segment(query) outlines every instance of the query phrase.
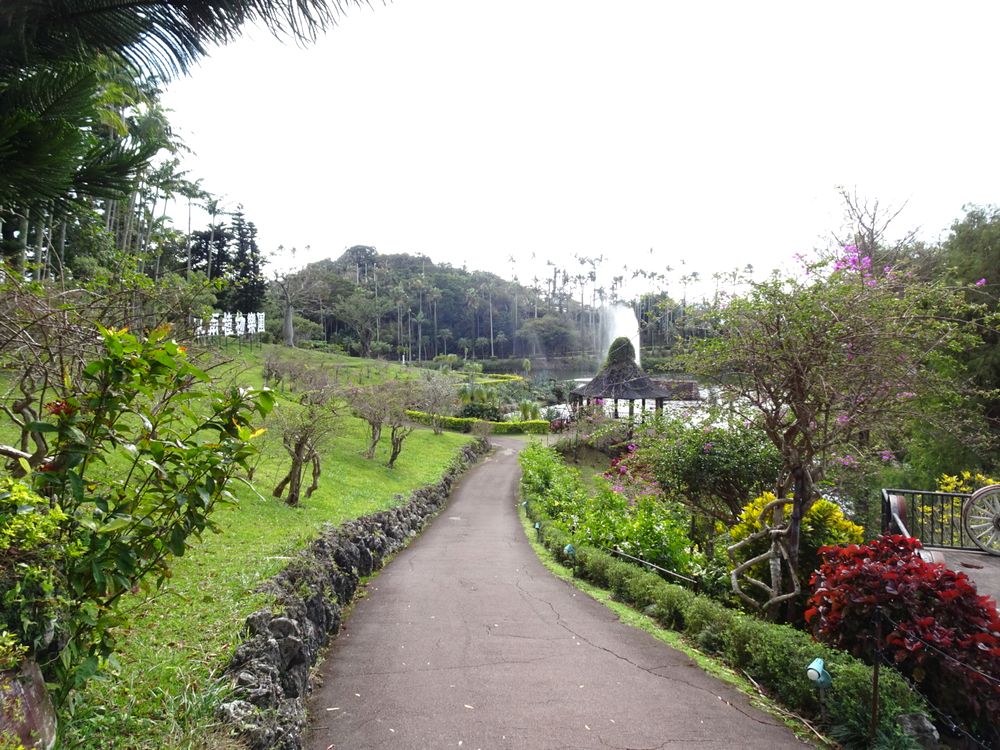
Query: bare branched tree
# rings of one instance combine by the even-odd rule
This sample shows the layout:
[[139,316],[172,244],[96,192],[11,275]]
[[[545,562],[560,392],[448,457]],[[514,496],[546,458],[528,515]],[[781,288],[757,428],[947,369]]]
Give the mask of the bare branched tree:
[[370,460],[374,458],[384,427],[390,427],[390,454],[387,464],[391,469],[400,454],[404,440],[413,430],[407,420],[406,411],[420,405],[423,398],[423,385],[418,381],[389,380],[384,382],[368,386],[351,388],[342,393],[354,415],[364,420],[369,426],[369,440],[363,455]]
[[291,460],[289,470],[272,491],[273,496],[280,499],[287,489],[286,504],[293,506],[298,505],[301,497],[303,473],[308,464],[312,469],[311,482],[304,495],[309,498],[317,488],[321,472],[321,450],[324,440],[330,436],[338,419],[337,403],[330,388],[321,386],[302,392],[298,405],[288,404],[277,413],[275,420],[281,435],[282,443]]
[[908,254],[908,249],[914,245],[919,228],[908,229],[898,238],[890,242],[887,235],[889,228],[906,208],[906,202],[897,207],[882,205],[878,199],[871,199],[858,195],[856,190],[849,190],[845,187],[840,187],[839,192],[844,205],[846,228],[832,234],[838,250],[846,246],[855,246],[861,255],[872,258],[873,262],[881,265],[892,264]]

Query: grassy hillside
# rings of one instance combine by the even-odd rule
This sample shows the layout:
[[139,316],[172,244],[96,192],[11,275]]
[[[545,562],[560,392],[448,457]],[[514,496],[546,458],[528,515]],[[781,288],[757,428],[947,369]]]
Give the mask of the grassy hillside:
[[[242,485],[235,488],[240,504],[217,511],[221,534],[209,534],[174,565],[173,576],[154,598],[129,601],[130,627],[122,635],[117,667],[84,688],[73,716],[63,716],[65,748],[130,748],[157,749],[226,747],[225,740],[213,732],[213,710],[225,698],[214,678],[239,641],[239,630],[245,616],[268,602],[255,591],[260,582],[279,571],[290,555],[314,537],[323,523],[335,523],[392,506],[416,487],[435,481],[468,437],[454,434],[433,435],[429,430],[419,430],[409,437],[394,469],[385,468],[386,452],[381,448],[374,461],[364,460],[365,424],[345,415],[325,446],[322,477],[317,492],[294,509],[269,495],[287,468],[287,459],[278,434],[269,432],[261,438],[263,455],[253,481],[260,496]],[[397,374],[367,361],[305,351],[285,352],[281,355],[336,375],[340,381],[364,382]],[[235,347],[224,353],[234,359],[212,370],[220,380],[261,386],[263,360],[275,350],[269,348],[238,351]],[[278,400],[276,411],[297,407],[291,394]]]

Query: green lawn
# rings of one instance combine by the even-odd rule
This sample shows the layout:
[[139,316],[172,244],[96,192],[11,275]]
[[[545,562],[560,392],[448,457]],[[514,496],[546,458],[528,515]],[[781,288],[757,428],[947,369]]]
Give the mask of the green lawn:
[[[261,438],[264,456],[256,472],[255,485],[263,499],[244,487],[237,487],[240,505],[219,510],[215,517],[223,533],[208,535],[175,564],[172,577],[152,601],[137,598],[129,602],[131,626],[122,634],[118,668],[90,684],[81,692],[74,716],[62,716],[65,748],[135,748],[163,750],[226,747],[227,741],[215,731],[213,710],[225,698],[215,678],[240,640],[239,631],[245,616],[269,602],[254,589],[284,566],[289,556],[316,536],[323,523],[337,523],[398,504],[414,488],[436,481],[469,436],[447,433],[435,436],[428,430],[418,430],[409,437],[394,469],[385,468],[386,451],[381,449],[373,462],[359,455],[365,444],[365,424],[345,415],[326,446],[319,489],[298,508],[290,508],[269,494],[288,466],[279,435],[270,433]],[[376,377],[380,368],[360,360],[298,350],[288,355],[329,370],[337,367],[340,379],[358,382]],[[247,385],[261,385],[262,351],[239,353],[233,348],[228,355],[240,357],[215,373]],[[287,400],[280,399],[276,409],[296,407]]]

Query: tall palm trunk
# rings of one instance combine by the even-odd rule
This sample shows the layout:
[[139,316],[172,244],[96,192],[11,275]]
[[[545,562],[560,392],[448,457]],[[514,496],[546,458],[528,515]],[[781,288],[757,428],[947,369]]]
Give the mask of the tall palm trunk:
[[45,273],[46,260],[45,249],[45,243],[46,213],[42,210],[36,225],[36,240],[34,262],[35,260],[35,269],[34,274],[36,282],[41,281]]
[[21,221],[18,259],[16,267],[19,272],[23,274],[26,268],[27,262],[28,237],[30,209],[26,209]]

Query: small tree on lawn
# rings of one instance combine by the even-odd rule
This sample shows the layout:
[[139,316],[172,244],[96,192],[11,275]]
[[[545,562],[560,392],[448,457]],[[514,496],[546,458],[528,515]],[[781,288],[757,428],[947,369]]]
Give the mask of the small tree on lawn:
[[431,415],[434,434],[442,434],[441,417],[451,415],[459,402],[457,388],[453,379],[444,374],[428,372],[426,379],[421,385],[418,407]]
[[[914,414],[925,412],[934,404],[953,402],[962,385],[954,355],[977,338],[962,318],[968,312],[963,290],[946,287],[943,283],[915,281],[889,267],[873,269],[871,259],[849,246],[828,273],[820,266],[809,267],[806,279],[773,279],[754,286],[749,293],[717,311],[720,336],[698,343],[685,360],[691,373],[716,381],[734,413],[760,425],[781,456],[782,472],[776,500],[765,507],[761,515],[771,520],[759,533],[773,542],[763,558],[770,561],[771,584],[750,579],[750,584],[767,590],[766,610],[777,616],[777,605],[796,597],[788,583],[798,579],[800,533],[803,516],[819,495],[820,485],[840,466],[851,466],[860,456],[882,451],[889,436]],[[753,603],[736,585],[736,593]],[[740,544],[754,543],[756,534]]]
[[390,454],[386,465],[389,469],[393,467],[402,450],[404,440],[412,433],[414,428],[407,420],[406,410],[418,404],[422,399],[421,388],[415,393],[411,383],[394,381],[387,390],[386,397],[390,403],[387,416],[386,423],[390,430]]
[[368,444],[363,454],[368,459],[373,459],[384,427],[388,426],[390,430],[390,457],[387,465],[392,467],[402,449],[403,442],[412,429],[407,426],[405,411],[420,404],[422,388],[419,382],[391,380],[385,382],[363,387],[355,387],[345,392],[344,396],[355,416],[365,421],[368,425]]
[[285,502],[292,507],[298,505],[301,495],[302,475],[307,463],[312,465],[312,478],[310,486],[306,490],[305,495],[308,499],[318,487],[318,481],[321,474],[321,455],[320,450],[322,442],[331,432],[337,417],[336,404],[329,389],[321,388],[307,392],[301,397],[299,406],[288,404],[280,410],[277,416],[282,442],[291,459],[291,464],[287,473],[274,489],[272,495],[280,499],[287,488],[288,493]]

